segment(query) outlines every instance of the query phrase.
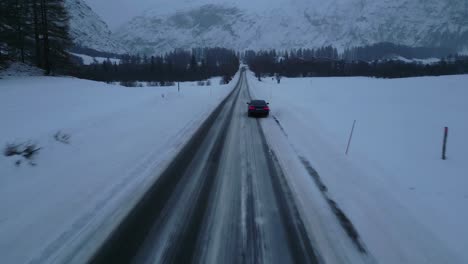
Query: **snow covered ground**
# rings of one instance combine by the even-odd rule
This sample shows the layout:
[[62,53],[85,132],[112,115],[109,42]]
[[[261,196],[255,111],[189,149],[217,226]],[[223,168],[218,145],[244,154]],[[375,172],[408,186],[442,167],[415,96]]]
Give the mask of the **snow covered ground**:
[[[0,240],[0,263],[70,263],[87,255],[134,203],[209,114],[233,88],[235,81],[228,85],[218,85],[219,79],[212,80],[213,86],[197,86],[193,83],[182,83],[180,94],[176,87],[126,88],[120,86],[66,77],[38,77],[31,76],[15,77],[4,74],[0,82]],[[17,156],[7,157],[3,155],[6,144],[20,144],[29,142],[41,148],[32,160]]]
[[400,56],[395,56],[397,57],[393,58],[395,60],[402,61],[406,63],[419,63],[424,65],[428,65],[435,64],[441,61],[441,59],[437,58],[418,59],[410,59]]
[[44,75],[44,71],[36,67],[30,66],[22,63],[18,63],[14,63],[8,64],[5,69],[0,70],[0,78],[16,77],[37,76],[42,76]]
[[[317,172],[327,188],[325,192],[337,203],[354,224],[367,248],[380,263],[468,263],[468,229],[465,225],[468,221],[468,138],[468,103],[467,76],[426,77],[388,80],[368,78],[311,78],[283,79],[280,84],[268,77],[259,83],[251,73],[249,79],[252,96],[270,101],[271,117],[261,122],[269,142],[276,153],[295,190],[299,195],[299,201],[317,238],[329,239],[329,246],[319,244],[326,260],[327,247],[340,247],[330,231],[321,231],[331,226],[317,218],[324,212],[311,205],[316,203],[318,189],[306,167],[309,163]],[[448,151],[448,160],[441,161],[443,126],[449,126]],[[358,120],[348,157],[344,154],[353,120]]]
[[[101,63],[107,60],[109,58],[100,57],[92,57],[87,55],[74,53],[69,53],[71,54],[78,57],[82,59],[84,65],[90,65],[95,62],[100,63]],[[112,58],[110,58],[109,59],[113,65],[115,63],[120,64],[120,59]]]

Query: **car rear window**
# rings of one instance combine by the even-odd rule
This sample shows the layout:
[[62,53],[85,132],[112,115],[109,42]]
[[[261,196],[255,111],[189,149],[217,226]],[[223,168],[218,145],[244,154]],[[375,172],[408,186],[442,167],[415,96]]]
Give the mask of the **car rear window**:
[[251,105],[257,106],[261,106],[266,105],[266,102],[262,100],[252,100],[251,103]]

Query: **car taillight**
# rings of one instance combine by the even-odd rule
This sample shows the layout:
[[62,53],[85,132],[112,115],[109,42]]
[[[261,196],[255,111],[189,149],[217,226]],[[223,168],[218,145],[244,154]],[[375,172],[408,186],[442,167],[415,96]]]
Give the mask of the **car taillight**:
[[253,106],[249,106],[249,110],[255,110],[255,107]]
[[266,110],[270,110],[268,106],[266,106],[262,109]]

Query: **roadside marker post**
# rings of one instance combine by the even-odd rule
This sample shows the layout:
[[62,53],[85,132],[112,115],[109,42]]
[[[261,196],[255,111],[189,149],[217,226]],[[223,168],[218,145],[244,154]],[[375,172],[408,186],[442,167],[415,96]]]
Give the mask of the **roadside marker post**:
[[448,135],[448,127],[445,127],[444,130],[443,146],[442,151],[442,160],[446,160],[447,159],[446,155],[446,151]]
[[348,155],[349,150],[350,146],[354,131],[356,123],[356,120],[354,120],[350,135],[347,146],[345,154]]

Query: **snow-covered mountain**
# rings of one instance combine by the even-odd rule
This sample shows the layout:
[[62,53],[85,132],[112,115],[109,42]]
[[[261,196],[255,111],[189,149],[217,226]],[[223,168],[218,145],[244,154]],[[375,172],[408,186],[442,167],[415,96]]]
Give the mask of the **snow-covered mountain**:
[[75,45],[91,49],[102,52],[119,53],[125,53],[125,49],[113,38],[112,34],[107,25],[83,0],[66,0],[65,3],[67,9],[70,15],[70,34]]
[[158,0],[158,8],[136,17],[117,30],[115,36],[120,39],[129,50],[150,54],[163,52],[176,48],[187,48],[199,46],[221,46],[240,50],[251,49],[287,49],[333,45],[339,48],[383,42],[390,42],[412,46],[447,46],[462,50],[468,47],[468,1],[464,0],[332,0],[328,1],[310,0],[265,0],[253,1],[241,0],[237,2],[222,0],[192,0],[178,1],[178,4],[165,0]]

